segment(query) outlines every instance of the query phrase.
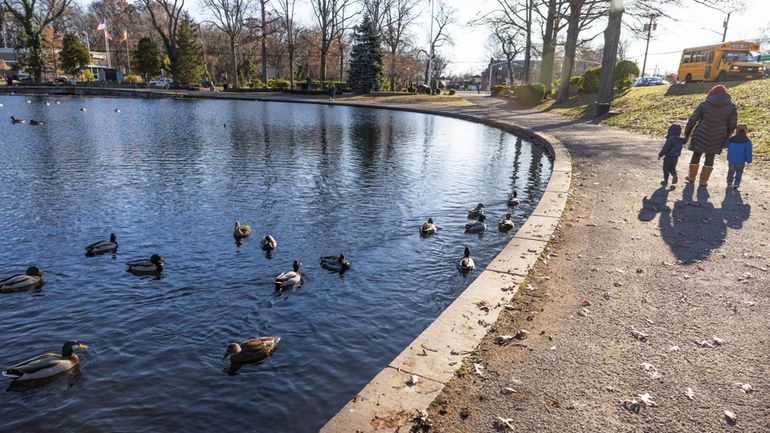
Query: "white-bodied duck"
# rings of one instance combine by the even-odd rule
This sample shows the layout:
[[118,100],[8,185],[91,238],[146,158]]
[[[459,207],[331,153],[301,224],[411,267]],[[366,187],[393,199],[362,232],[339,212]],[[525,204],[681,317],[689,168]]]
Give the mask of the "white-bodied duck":
[[338,255],[340,256],[326,256],[320,257],[320,266],[325,269],[332,271],[341,273],[346,271],[351,268],[351,264],[349,260],[342,254]]
[[498,226],[500,231],[508,231],[514,228],[514,223],[512,219],[511,213],[507,213],[503,219],[501,219]]
[[118,248],[118,244],[115,233],[111,233],[109,240],[103,240],[90,244],[85,247],[86,251],[85,255],[91,257],[100,254],[108,252],[115,252]]
[[277,247],[277,242],[273,236],[269,234],[267,234],[262,238],[261,243],[261,249],[265,251],[272,251],[276,249]]
[[0,280],[0,293],[8,293],[33,289],[38,287],[44,284],[43,278],[44,272],[34,266],[32,266],[27,269],[25,274],[20,274],[8,277],[4,279]]
[[423,224],[420,228],[420,233],[425,236],[425,235],[429,235],[437,233],[438,229],[436,225],[434,223],[432,218],[429,218],[427,222]]
[[517,197],[517,193],[515,190],[514,192],[510,194],[507,203],[509,207],[514,207],[519,205],[520,201]]
[[466,272],[471,271],[475,269],[475,264],[473,260],[470,255],[470,249],[466,246],[464,250],[464,255],[457,263],[457,268],[461,271]]
[[302,280],[300,269],[302,263],[298,260],[293,261],[293,271],[284,272],[278,275],[275,279],[275,285],[277,290],[281,290],[289,288],[295,287],[301,284]]
[[468,214],[468,219],[471,220],[477,219],[480,215],[483,215],[484,211],[484,207],[483,203],[479,203],[473,208],[469,209]]
[[471,233],[477,233],[486,231],[487,226],[484,221],[488,218],[484,214],[480,214],[477,220],[466,224],[465,227],[465,231]]
[[128,271],[136,275],[142,275],[159,274],[164,270],[165,262],[162,257],[157,254],[153,254],[149,259],[138,259],[127,262]]
[[241,225],[239,221],[236,221],[234,227],[233,236],[237,239],[245,238],[250,236],[252,232],[250,225]]
[[257,362],[269,356],[278,348],[281,338],[273,336],[266,336],[264,337],[252,338],[240,343],[229,343],[224,357],[229,359],[231,363],[240,363]]
[[61,354],[53,353],[46,353],[14,365],[3,371],[3,375],[12,378],[17,381],[22,381],[48,378],[67,371],[78,365],[79,359],[73,349],[86,349],[87,345],[78,341],[66,341],[62,348]]

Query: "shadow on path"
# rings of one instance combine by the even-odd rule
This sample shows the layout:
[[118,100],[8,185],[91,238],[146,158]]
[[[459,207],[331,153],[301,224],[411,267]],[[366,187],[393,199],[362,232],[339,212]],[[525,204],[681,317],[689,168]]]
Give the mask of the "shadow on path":
[[659,214],[659,226],[662,238],[668,244],[676,258],[685,263],[706,259],[712,252],[724,243],[728,228],[741,229],[744,222],[750,217],[751,206],[744,203],[740,192],[727,188],[720,208],[716,208],[710,200],[710,192],[704,188],[697,188],[692,184],[687,184],[682,191],[682,198],[673,203],[673,210],[668,204],[668,194],[673,191],[661,185],[649,198],[644,196],[638,216],[640,221],[650,222]]

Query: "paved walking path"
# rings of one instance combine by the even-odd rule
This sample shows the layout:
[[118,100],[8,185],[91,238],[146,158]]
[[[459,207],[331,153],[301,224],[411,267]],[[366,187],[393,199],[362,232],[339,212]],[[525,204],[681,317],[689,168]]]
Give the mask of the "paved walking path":
[[[562,141],[573,155],[573,179],[571,197],[548,257],[537,264],[529,287],[516,302],[517,310],[502,313],[470,361],[483,365],[483,377],[470,371],[453,379],[429,410],[434,432],[470,432],[503,431],[507,428],[497,417],[507,419],[516,432],[663,432],[770,431],[770,342],[770,237],[767,180],[754,179],[749,168],[740,191],[726,190],[724,159],[718,159],[708,190],[683,184],[690,151],[685,151],[679,164],[681,183],[672,189],[660,187],[661,171],[656,155],[663,140],[545,113],[511,111],[498,99],[468,96],[474,107],[447,109],[547,133]],[[502,346],[494,343],[495,336],[514,335],[519,328],[529,330],[529,338]],[[632,412],[622,403],[648,393],[655,404]],[[733,426],[724,418],[726,409],[735,414],[738,423]],[[742,392],[740,384],[750,384],[754,392]]]

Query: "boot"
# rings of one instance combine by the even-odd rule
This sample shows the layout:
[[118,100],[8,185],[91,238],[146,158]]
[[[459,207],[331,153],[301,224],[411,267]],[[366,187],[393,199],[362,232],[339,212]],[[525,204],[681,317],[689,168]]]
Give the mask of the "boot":
[[690,164],[689,167],[689,173],[687,177],[686,175],[686,181],[690,183],[694,183],[699,169],[699,164]]
[[707,166],[703,166],[700,177],[699,182],[699,186],[704,188],[708,186],[708,181],[713,170],[713,167]]

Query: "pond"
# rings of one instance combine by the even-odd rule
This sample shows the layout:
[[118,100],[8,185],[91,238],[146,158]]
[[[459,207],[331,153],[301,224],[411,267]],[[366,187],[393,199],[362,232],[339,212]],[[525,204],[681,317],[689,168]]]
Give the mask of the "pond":
[[[4,96],[1,114],[45,121],[44,125],[0,123],[0,204],[0,277],[22,272],[32,264],[47,272],[42,289],[0,295],[0,364],[4,367],[46,351],[58,351],[68,338],[88,342],[77,370],[37,387],[10,386],[0,397],[0,431],[135,431],[315,432],[457,297],[481,271],[460,275],[454,266],[467,245],[481,270],[516,233],[499,233],[496,222],[506,213],[508,193],[516,189],[523,203],[513,211],[517,229],[537,205],[551,172],[552,160],[545,149],[495,129],[461,120],[398,111],[275,102],[188,100],[143,100]],[[280,346],[270,359],[232,371],[223,357],[227,344],[262,335],[281,336]],[[125,262],[157,253],[167,264],[161,278],[136,276],[126,271]],[[490,229],[482,235],[463,233],[468,209],[480,201],[486,205]],[[304,285],[277,294],[272,280],[301,259]],[[343,252],[352,261],[352,269],[341,275],[319,268],[319,257]],[[107,238],[114,231],[120,246],[116,253],[85,258],[84,245]],[[234,221],[253,226],[254,235],[236,246],[232,234]],[[421,238],[417,228],[431,216],[441,228],[436,236]],[[276,238],[279,247],[268,257],[258,242],[268,232]]]

